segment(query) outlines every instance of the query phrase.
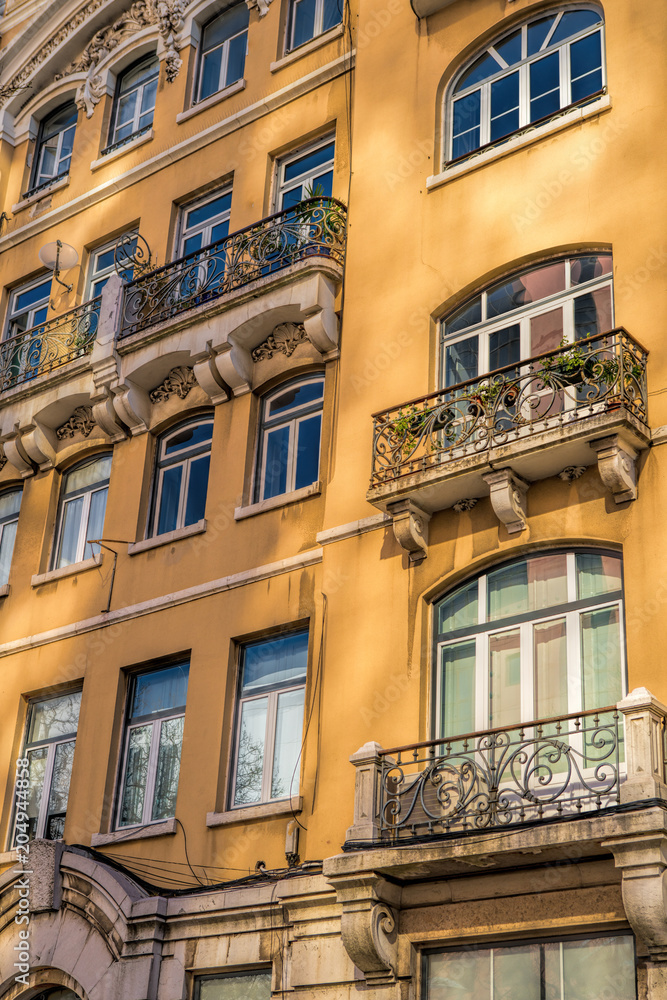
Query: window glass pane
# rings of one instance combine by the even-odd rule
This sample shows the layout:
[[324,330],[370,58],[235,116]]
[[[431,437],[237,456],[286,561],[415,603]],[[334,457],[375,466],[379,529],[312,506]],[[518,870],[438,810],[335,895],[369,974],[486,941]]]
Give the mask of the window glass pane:
[[79,491],[107,480],[110,476],[112,456],[108,455],[78,467],[66,476],[64,484],[64,492],[67,494]]
[[272,417],[321,399],[323,395],[323,381],[319,380],[315,382],[293,386],[270,400],[267,417]]
[[100,552],[100,545],[90,543],[90,539],[102,539],[104,534],[103,529],[108,490],[105,489],[96,491],[92,494],[90,508],[84,553],[84,560]]
[[487,52],[477,59],[461,78],[456,87],[456,92],[460,91],[479,83],[500,72],[502,68],[500,64],[491,54]]
[[614,704],[622,698],[619,611],[617,606],[581,614],[581,650],[583,669],[584,709],[588,710]]
[[334,152],[334,142],[330,142],[286,163],[284,169],[284,175],[283,179],[285,183],[299,177],[317,172],[317,169],[333,160]]
[[249,644],[244,649],[243,676],[243,694],[265,685],[276,685],[305,679],[307,667],[308,639],[308,632],[299,632],[270,640]]
[[44,137],[48,137],[63,131],[72,125],[76,124],[78,113],[78,109],[74,103],[69,103],[60,107],[43,121],[43,133]]
[[292,47],[294,48],[304,43],[314,36],[315,30],[315,15],[316,5],[315,0],[294,0],[293,7],[293,30]]
[[293,790],[299,787],[298,761],[301,745],[305,688],[301,688],[297,690],[283,693],[278,696],[274,753],[271,792],[271,799],[289,797]]
[[225,86],[229,86],[233,83],[243,78],[246,52],[247,46],[247,35],[245,32],[231,40],[229,47],[228,60],[226,78],[224,82]]
[[[55,748],[54,761],[48,805],[48,812],[49,820],[55,816],[60,816],[66,813],[75,745],[75,740],[70,742],[58,744]],[[58,828],[64,827],[64,816],[61,821],[54,826],[49,823],[47,827],[47,832],[52,839],[57,839],[52,835],[59,832]]]
[[475,640],[444,646],[441,651],[441,725],[442,735],[450,737],[475,731]]
[[464,628],[474,627],[478,621],[478,582],[474,581],[456,591],[439,605],[438,614],[438,632],[442,633]]
[[530,318],[531,355],[535,356],[558,348],[564,336],[563,323],[563,309],[560,307]]
[[575,102],[583,99],[598,91],[602,88],[602,73],[601,40],[600,33],[596,33],[571,44],[570,50],[571,70],[571,101]]
[[342,0],[323,0],[323,18],[322,31],[325,31],[341,22],[342,18]]
[[593,553],[576,553],[577,579],[577,593],[579,599],[584,599],[607,593],[622,590],[621,559],[613,555]]
[[517,72],[502,78],[491,84],[491,128],[490,137],[493,141],[514,131],[519,128],[519,73]]
[[464,155],[479,147],[481,140],[480,124],[481,106],[481,92],[478,90],[460,99],[453,102],[453,127],[452,160]]
[[186,663],[137,675],[134,681],[135,685],[131,713],[132,718],[148,716],[160,712],[181,710],[185,708],[188,683],[189,665]]
[[[310,190],[313,192],[313,196],[326,197],[332,197],[333,171],[330,170],[322,174],[316,175],[313,179]],[[308,194],[308,184],[303,194]]]
[[562,619],[534,625],[535,712],[535,718],[540,719],[550,718],[568,713],[567,688],[567,665],[566,620]]
[[544,58],[530,64],[530,121],[535,121],[554,113],[560,108],[559,70],[559,54],[556,52]]
[[167,456],[174,454],[187,448],[192,448],[210,441],[212,437],[212,431],[213,427],[212,422],[204,422],[206,423],[193,424],[181,429],[166,440],[164,448],[164,455]]
[[493,1000],[519,1000],[541,1000],[540,979],[540,945],[535,944],[493,949]]
[[18,522],[14,521],[0,526],[0,587],[8,583],[15,540]]
[[228,236],[229,230],[229,219],[218,223],[214,225],[211,232],[210,241],[213,243],[224,239]]
[[143,807],[148,771],[148,764],[152,729],[152,725],[148,725],[131,729],[128,738],[128,747],[121,807],[120,826],[142,823]]
[[605,1000],[634,1000],[636,993],[635,962],[633,942],[630,935],[579,941],[566,941],[562,942],[563,956],[563,1000],[596,1000],[604,994]]
[[[142,117],[147,112],[154,109],[157,89],[157,79],[145,85],[142,91],[141,105],[140,106]],[[146,124],[145,122],[141,122],[142,126]]]
[[303,185],[300,185],[283,193],[280,208],[283,210],[287,210],[296,206],[303,200],[305,196],[303,192]]
[[526,561],[521,561],[488,573],[487,581],[488,601],[488,619],[492,621],[518,614],[528,610],[528,573]]
[[[71,154],[73,147],[75,128],[72,127],[66,130],[63,136],[60,155],[61,161]],[[62,171],[62,162],[60,165],[60,171]]]
[[518,30],[507,36],[501,41],[497,43],[493,46],[498,53],[510,66],[521,59],[521,29]]
[[445,352],[445,386],[449,387],[476,377],[478,373],[478,336],[472,336],[455,344],[447,345]]
[[231,192],[227,192],[208,201],[204,204],[196,206],[186,212],[186,223],[185,228],[188,229],[201,225],[221,214],[230,210],[231,202]]
[[612,259],[611,255],[599,255],[595,256],[578,257],[572,260],[570,265],[571,271],[571,284],[574,285],[582,283],[612,272]]
[[181,253],[184,256],[197,251],[203,246],[203,234],[200,233],[194,236],[186,238],[183,243]]
[[40,179],[54,177],[57,171],[56,164],[57,142],[57,137],[45,143],[41,150]]
[[612,316],[611,287],[606,287],[577,296],[574,301],[575,340],[579,340],[589,336],[593,336],[610,331],[613,325]]
[[270,498],[286,492],[287,462],[289,447],[289,425],[268,432],[266,436],[266,450],[264,470],[264,482],[262,494],[262,499]]
[[204,518],[210,462],[210,455],[206,455],[191,462],[189,476],[184,525],[193,525]]
[[12,312],[22,312],[49,298],[51,283],[51,278],[23,291],[15,293]]
[[267,697],[244,702],[242,706],[242,711],[237,759],[234,804],[239,805],[261,801],[265,749],[266,727],[266,720],[268,701]]
[[156,58],[152,57],[129,69],[121,78],[121,92],[124,93],[131,88],[139,85],[147,81],[154,74],[157,78],[158,68],[158,62]]
[[182,717],[163,721],[160,728],[160,741],[159,745],[154,797],[151,817],[153,821],[174,817],[179,774],[184,718]]
[[28,768],[29,772],[28,780],[29,784],[27,805],[28,823],[28,836],[32,838],[36,836],[40,809],[43,792],[48,750],[47,748],[28,751],[27,755],[29,762]]
[[138,91],[132,91],[132,92],[120,98],[118,103],[117,122],[119,126],[128,126],[133,122],[138,96]]
[[520,650],[520,634],[518,629],[489,636],[489,724],[490,728],[510,726],[521,721],[521,673]]
[[76,733],[79,715],[81,698],[81,692],[79,691],[35,703],[31,707],[30,726],[28,734],[28,743],[42,742],[48,739],[67,736]]
[[321,413],[299,422],[297,426],[297,449],[296,472],[294,488],[300,489],[316,482],[319,474],[319,462],[321,427]]
[[481,297],[478,297],[466,305],[445,322],[445,331],[447,335],[463,330],[481,321],[482,317],[481,306]]
[[602,19],[598,12],[590,10],[579,10],[564,13],[550,40],[550,46],[558,44],[568,38],[594,25],[599,23]]
[[565,551],[548,555],[535,557],[527,560],[527,576],[529,609],[538,610],[556,606],[567,602],[567,557]]
[[66,503],[63,508],[60,549],[57,569],[75,563],[77,559],[77,552],[81,527],[81,522],[84,500],[80,497]]
[[206,26],[203,33],[203,48],[207,50],[212,47],[218,45],[247,28],[249,21],[249,12],[245,3],[238,3],[222,14]]
[[200,982],[198,1000],[270,1000],[271,992],[271,973],[257,973],[248,975],[217,977],[213,979],[205,979]]
[[489,370],[493,371],[504,366],[516,363],[520,360],[520,328],[518,324],[514,326],[495,331],[489,335]]
[[527,34],[528,41],[527,54],[529,56],[535,54],[540,51],[553,24],[555,19],[555,15],[551,15],[537,20],[528,25]]
[[[429,955],[428,960],[428,1000],[490,1000],[491,994],[490,972],[491,968],[491,952],[487,949],[448,952],[438,955]],[[511,1000],[520,1000],[517,996]]]
[[157,535],[177,529],[177,524],[181,482],[184,465],[176,465],[164,470],[161,483],[159,503],[159,513],[157,527]]
[[208,53],[204,57],[202,65],[199,99],[201,100],[206,98],[217,92],[220,87],[220,73],[223,51],[222,46]]

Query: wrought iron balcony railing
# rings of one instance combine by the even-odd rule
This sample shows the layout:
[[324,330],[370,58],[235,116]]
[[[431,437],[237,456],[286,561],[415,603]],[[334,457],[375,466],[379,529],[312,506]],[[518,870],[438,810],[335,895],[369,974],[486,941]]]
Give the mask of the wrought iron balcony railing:
[[97,334],[101,297],[97,297],[62,315],[0,342],[0,393],[50,371],[90,352]]
[[498,446],[605,411],[622,407],[644,424],[647,419],[646,363],[648,352],[622,328],[605,334],[593,336],[439,391],[374,415],[373,462],[371,488]]
[[298,206],[278,213],[195,252],[129,282],[125,288],[120,336],[124,337],[145,329],[191,308],[218,298],[257,279],[271,275],[297,262],[314,257],[327,257],[342,266],[344,261],[346,226],[346,208],[335,199],[317,197],[301,202]]
[[522,726],[497,729],[380,751],[379,799],[379,839],[392,841],[416,837],[498,828],[596,812],[619,803],[623,761],[623,718],[615,706],[536,722]]

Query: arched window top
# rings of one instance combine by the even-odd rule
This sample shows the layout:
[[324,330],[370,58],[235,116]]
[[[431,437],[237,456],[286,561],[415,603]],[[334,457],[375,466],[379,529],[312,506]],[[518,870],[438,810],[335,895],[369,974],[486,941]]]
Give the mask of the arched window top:
[[318,481],[324,389],[324,374],[312,374],[283,384],[265,396],[263,400],[255,491],[255,500],[258,502],[313,486]]
[[199,523],[204,518],[210,465],[213,424],[213,416],[209,414],[189,419],[171,428],[160,436],[158,443],[157,464],[154,481],[152,510],[149,532],[151,536],[161,535]]
[[436,674],[436,725],[439,735],[455,736],[494,727],[508,727],[538,719],[550,719],[615,704],[623,695],[625,687],[622,629],[622,562],[619,554],[600,549],[541,552],[493,567],[449,593],[435,604]]
[[498,281],[468,300],[441,322],[442,385],[448,387],[516,362],[558,348],[562,342],[572,343],[613,329],[612,256],[608,253],[587,253],[544,263],[538,267],[525,269]]
[[155,54],[149,54],[136,61],[121,72],[118,77],[112,117],[112,127],[110,135],[110,145],[102,152],[105,153],[136,136],[149,130],[153,122],[159,73],[159,60]]
[[78,115],[78,109],[72,100],[59,106],[43,118],[40,123],[30,190],[32,191],[66,176],[69,172]]
[[526,126],[548,118],[570,105],[580,103],[599,93],[605,85],[603,34],[603,15],[597,8],[587,6],[562,9],[533,19],[501,36],[463,68],[449,92],[447,107],[447,144],[445,159],[451,161],[467,155],[479,148],[499,141]]

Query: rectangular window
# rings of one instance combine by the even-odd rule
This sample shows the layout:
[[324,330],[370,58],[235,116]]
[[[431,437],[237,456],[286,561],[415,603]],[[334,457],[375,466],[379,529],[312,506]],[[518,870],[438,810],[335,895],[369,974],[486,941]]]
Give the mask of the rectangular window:
[[281,160],[278,164],[276,211],[292,208],[308,197],[332,197],[334,151],[335,141],[331,138],[326,140]]
[[181,213],[181,231],[177,255],[181,257],[195,252],[211,244],[223,239],[228,236],[232,190],[224,189],[184,206]]
[[[92,252],[89,259],[86,300],[98,297],[112,274],[116,273],[114,254],[117,240],[105,244]],[[131,281],[133,277],[133,268],[129,268],[119,272],[123,281]],[[136,239],[124,250],[124,254],[132,253],[136,247]]]
[[287,51],[293,50],[338,24],[342,21],[343,11],[342,0],[292,0],[290,8]]
[[188,662],[153,670],[133,676],[130,682],[117,827],[145,825],[174,817],[179,774],[189,668]]
[[31,838],[59,840],[63,835],[81,699],[81,690],[30,703],[27,721],[25,745],[22,756],[27,762],[27,808],[16,813],[14,834],[25,833]]
[[197,977],[195,981],[194,1000],[270,1000],[271,992],[271,971],[256,971]]
[[610,936],[529,942],[503,946],[482,946],[424,954],[424,1000],[578,1000],[595,1000],[603,996],[608,1000],[636,1000],[635,950],[633,936],[626,934]]
[[308,631],[300,632],[248,644],[242,648],[239,691],[232,805],[240,806],[290,797],[299,790],[298,769],[300,758],[308,651]]
[[10,295],[6,333],[6,338],[14,337],[43,323],[46,319],[48,310],[52,279],[50,274],[48,277],[42,276],[13,290]]

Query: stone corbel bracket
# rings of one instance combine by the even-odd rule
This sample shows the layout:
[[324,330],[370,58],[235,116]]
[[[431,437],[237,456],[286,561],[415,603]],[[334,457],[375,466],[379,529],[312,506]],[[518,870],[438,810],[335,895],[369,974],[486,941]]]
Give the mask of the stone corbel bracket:
[[13,430],[2,439],[2,445],[5,457],[10,464],[19,473],[20,477],[24,479],[34,475],[36,470],[24,448],[21,439],[21,435],[16,425]]
[[639,453],[618,435],[613,435],[590,442],[590,448],[597,453],[599,471],[603,483],[610,491],[616,504],[632,501],[637,498],[637,474],[636,461]]
[[495,514],[506,527],[509,534],[519,533],[525,529],[527,525],[526,494],[530,484],[508,468],[484,474],[483,478],[489,486],[491,503]]
[[336,877],[330,880],[336,891],[338,901],[341,906],[341,935],[344,946],[351,960],[364,975],[368,984],[374,986],[392,985],[396,983],[398,960],[398,916],[400,908],[400,888],[390,884],[375,874],[353,876],[341,879]]
[[602,843],[602,847],[610,849],[613,853],[616,867],[622,870],[622,898],[627,917],[633,930],[645,943],[653,960],[657,962],[667,962],[667,885],[665,873],[667,869],[667,831],[657,831],[632,837],[613,839]]
[[392,518],[394,534],[398,542],[409,554],[409,562],[414,563],[420,563],[426,557],[428,549],[428,529],[431,516],[411,500],[407,499],[389,504],[387,509]]

